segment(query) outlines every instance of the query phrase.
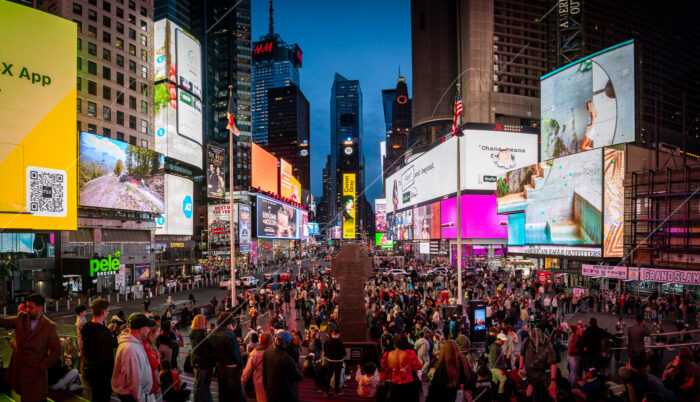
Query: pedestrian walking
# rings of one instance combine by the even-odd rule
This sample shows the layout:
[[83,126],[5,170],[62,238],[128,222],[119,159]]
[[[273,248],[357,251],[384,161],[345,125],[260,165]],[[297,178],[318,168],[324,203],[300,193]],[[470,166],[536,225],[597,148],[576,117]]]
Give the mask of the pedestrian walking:
[[[109,312],[109,302],[104,299],[95,299],[91,305],[93,318],[82,327],[80,339],[84,349],[84,379],[88,382],[92,394],[90,399],[94,402],[110,402],[112,392],[111,381],[114,368],[114,350],[119,346],[112,335],[111,330],[104,325]],[[109,326],[116,326],[115,323]]]
[[154,384],[151,372],[151,368],[142,341],[157,323],[145,316],[145,314],[135,313],[128,318],[128,331],[120,334],[118,338],[118,344],[111,384],[114,391],[122,402],[154,402],[155,398],[151,392]]
[[151,301],[149,296],[146,296],[143,301],[144,309],[145,313],[148,313],[150,308]]

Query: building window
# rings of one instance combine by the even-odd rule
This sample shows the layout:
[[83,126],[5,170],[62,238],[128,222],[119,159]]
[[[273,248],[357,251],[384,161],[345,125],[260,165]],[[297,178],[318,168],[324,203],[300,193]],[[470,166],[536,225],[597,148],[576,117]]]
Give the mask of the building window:
[[97,67],[96,63],[92,61],[88,61],[88,73],[91,74],[96,75]]
[[136,98],[133,96],[129,96],[129,108],[133,110],[136,110]]
[[147,78],[147,67],[145,66],[141,66],[141,77],[143,78]]
[[144,7],[140,7],[140,12],[141,16],[147,17],[147,9]]
[[130,60],[129,63],[129,71],[132,72],[136,72],[136,63],[132,60]]
[[82,41],[79,37],[77,40],[77,50],[80,51],[82,50]]
[[116,12],[117,17],[122,18],[124,17],[124,13],[122,8],[117,7]]
[[82,131],[81,125],[82,127],[81,121],[78,120],[77,123],[77,131],[80,132]]
[[134,29],[129,28],[128,31],[128,33],[129,39],[134,40],[136,40],[136,34]]
[[111,61],[111,53],[108,49],[104,49],[103,47],[103,60],[107,61]]
[[111,70],[109,67],[103,66],[103,78],[107,80],[111,80]]
[[124,95],[123,91],[117,93],[117,97],[116,102],[121,105],[124,105]]
[[132,77],[129,77],[129,89],[136,91],[136,79]]
[[111,10],[111,3],[107,2],[108,1],[103,1],[103,10],[107,12],[110,12]]
[[129,144],[134,145],[136,145],[136,137],[134,136],[130,136],[129,139]]
[[148,54],[146,50],[145,49],[141,49],[141,60],[145,62],[148,62]]
[[148,140],[142,139],[141,142],[141,147],[146,148],[148,148]]
[[111,100],[111,88],[107,86],[103,86],[103,98],[106,100]]
[[129,0],[128,5],[129,9],[134,10],[135,10],[135,4],[134,0]]
[[148,96],[148,85],[145,83],[141,83],[141,94],[144,96]]
[[115,43],[116,47],[122,50],[124,49],[124,46],[123,39],[119,38],[117,38]]
[[121,23],[117,22],[116,24],[117,32],[121,34],[125,33],[124,32],[124,25]]
[[91,117],[96,117],[96,103],[88,101],[87,114]]
[[82,58],[78,57],[77,60],[77,69],[78,71],[82,71]]
[[89,0],[89,4],[92,5],[96,6],[97,4],[97,0]]
[[124,59],[122,55],[117,54],[116,59],[116,64],[120,67],[124,67]]
[[148,112],[148,104],[147,102],[142,100],[141,103],[141,113],[143,114],[147,114]]
[[72,22],[75,22],[77,26],[77,31],[78,33],[82,33],[82,23],[79,21],[75,20]]
[[73,3],[73,13],[78,15],[82,15],[82,5],[75,3]]
[[136,117],[132,115],[129,115],[129,128],[135,130],[136,128]]
[[88,16],[89,20],[93,21],[97,21],[97,14],[95,10],[88,9]]
[[108,128],[104,127],[103,130],[103,137],[111,138],[111,130]]
[[91,55],[96,56],[97,52],[97,45],[93,43],[89,42],[88,45],[88,51],[89,55]]
[[129,14],[128,18],[128,22],[131,24],[135,25],[136,19],[134,15],[130,14]]
[[124,133],[122,132],[117,132],[116,137],[117,135],[116,139],[123,142],[124,140]]
[[88,36],[92,38],[97,38],[97,28],[93,26],[89,26],[88,31]]
[[81,77],[77,77],[76,87],[78,91],[81,91],[82,89],[82,81]]
[[124,113],[120,111],[117,111],[116,123],[123,126],[124,124]]
[[111,121],[111,108],[107,106],[103,106],[103,120],[108,121],[108,122]]
[[96,125],[94,124],[88,124],[88,131],[89,133],[96,134]]
[[143,34],[141,34],[140,37],[140,43],[142,46],[146,46],[148,45],[147,36]]
[[148,26],[147,21],[143,20],[140,20],[140,26],[141,30],[146,31],[148,30]]
[[103,42],[107,43],[111,43],[111,34],[109,32],[103,31]]
[[141,132],[144,134],[148,134],[148,122],[149,121],[141,119]]
[[136,53],[136,49],[134,45],[133,44],[129,44],[129,54],[134,55],[135,57]]
[[76,113],[81,113],[82,107],[82,100],[81,98],[77,98],[77,102],[76,103],[77,107],[76,111],[78,112]]
[[92,81],[88,81],[88,93],[91,95],[95,95],[96,97],[96,82]]
[[108,16],[104,15],[103,18],[103,26],[110,28],[111,28],[111,18]]
[[116,80],[117,84],[122,85],[124,85],[124,76],[122,73],[118,72],[116,74]]

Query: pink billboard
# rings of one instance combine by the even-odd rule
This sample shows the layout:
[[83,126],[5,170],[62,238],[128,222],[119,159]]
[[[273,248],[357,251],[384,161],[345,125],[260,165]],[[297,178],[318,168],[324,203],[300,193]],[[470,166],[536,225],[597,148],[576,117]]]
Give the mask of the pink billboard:
[[[462,238],[506,238],[506,226],[502,226],[500,222],[507,222],[507,217],[497,214],[497,208],[496,195],[461,195],[461,234]],[[441,201],[441,233],[443,239],[455,239],[457,236],[457,205],[456,198]]]

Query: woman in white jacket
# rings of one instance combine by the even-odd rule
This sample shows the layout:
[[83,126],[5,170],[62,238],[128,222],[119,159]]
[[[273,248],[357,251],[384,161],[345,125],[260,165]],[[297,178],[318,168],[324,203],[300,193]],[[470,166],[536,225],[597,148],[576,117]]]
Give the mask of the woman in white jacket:
[[252,351],[249,356],[241,378],[243,384],[245,384],[252,375],[257,402],[267,402],[266,394],[263,383],[263,354],[271,345],[271,335],[268,333],[262,333],[259,337],[259,346]]

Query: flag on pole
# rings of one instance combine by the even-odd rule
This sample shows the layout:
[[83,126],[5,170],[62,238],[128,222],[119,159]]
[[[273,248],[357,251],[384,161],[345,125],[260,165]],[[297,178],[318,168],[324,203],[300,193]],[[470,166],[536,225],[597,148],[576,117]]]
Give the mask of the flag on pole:
[[227,128],[231,134],[238,136],[240,135],[240,131],[237,128],[235,124],[236,107],[234,98],[233,97],[232,88],[233,87],[229,86],[229,99],[227,111]]
[[454,106],[454,110],[452,130],[452,134],[455,135],[458,133],[461,120],[461,116],[463,113],[463,104],[460,90],[458,84],[455,97]]

